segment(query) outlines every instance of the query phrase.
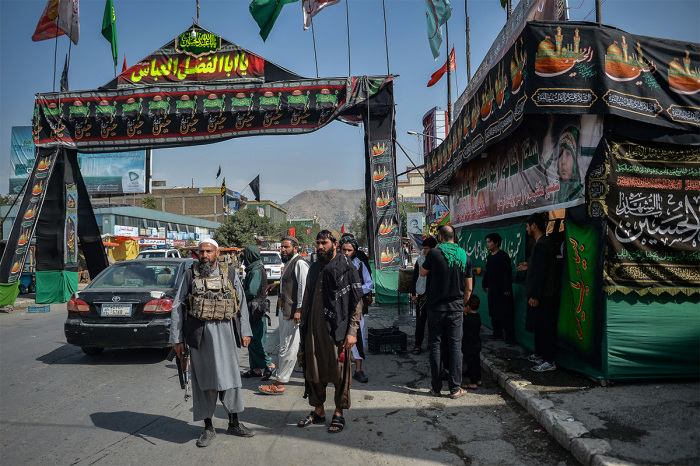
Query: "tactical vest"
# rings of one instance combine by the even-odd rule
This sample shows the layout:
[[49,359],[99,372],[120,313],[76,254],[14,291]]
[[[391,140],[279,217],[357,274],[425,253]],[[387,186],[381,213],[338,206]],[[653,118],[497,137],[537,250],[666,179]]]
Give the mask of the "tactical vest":
[[239,314],[239,301],[237,291],[228,277],[228,263],[218,262],[220,275],[211,277],[201,277],[200,263],[195,263],[193,267],[194,278],[192,284],[191,294],[188,295],[188,315],[203,321],[216,320],[230,320]]
[[281,280],[280,305],[284,319],[290,319],[297,308],[301,307],[301,303],[297,302],[298,286],[298,277],[294,276],[294,271],[296,264],[299,260],[303,260],[299,254],[296,257],[287,263]]

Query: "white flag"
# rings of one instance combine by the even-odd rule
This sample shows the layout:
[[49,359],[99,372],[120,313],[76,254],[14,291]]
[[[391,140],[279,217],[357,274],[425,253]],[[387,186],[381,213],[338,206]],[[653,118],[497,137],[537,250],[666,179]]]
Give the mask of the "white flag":
[[59,0],[57,26],[66,33],[74,44],[78,45],[80,30],[79,7],[79,0]]
[[302,4],[303,12],[303,18],[304,24],[303,29],[306,30],[311,26],[311,18],[314,16],[327,6],[331,6],[337,4],[341,0],[303,0]]

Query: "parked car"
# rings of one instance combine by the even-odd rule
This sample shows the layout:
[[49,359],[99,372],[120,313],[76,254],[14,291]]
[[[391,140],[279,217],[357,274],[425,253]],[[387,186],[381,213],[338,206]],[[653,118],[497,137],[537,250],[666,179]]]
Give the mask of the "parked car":
[[171,311],[187,269],[193,264],[193,259],[173,259],[166,258],[123,261],[111,265],[97,276],[86,288],[73,294],[67,305],[68,316],[63,327],[68,344],[80,346],[85,353],[91,355],[99,354],[106,348],[164,348],[169,346]]
[[160,258],[181,258],[183,257],[179,250],[175,249],[150,249],[139,252],[135,259]]
[[267,273],[267,278],[269,282],[280,281],[284,267],[283,263],[281,259],[281,255],[278,251],[270,250],[263,250],[261,253],[261,260]]

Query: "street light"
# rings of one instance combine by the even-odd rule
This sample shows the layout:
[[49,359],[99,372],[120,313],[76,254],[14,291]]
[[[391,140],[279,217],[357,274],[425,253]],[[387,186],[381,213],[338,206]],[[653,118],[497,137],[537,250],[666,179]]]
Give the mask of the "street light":
[[423,136],[432,138],[437,139],[441,141],[444,141],[444,139],[439,137],[423,133],[420,133],[412,131],[407,131],[407,134],[417,136]]

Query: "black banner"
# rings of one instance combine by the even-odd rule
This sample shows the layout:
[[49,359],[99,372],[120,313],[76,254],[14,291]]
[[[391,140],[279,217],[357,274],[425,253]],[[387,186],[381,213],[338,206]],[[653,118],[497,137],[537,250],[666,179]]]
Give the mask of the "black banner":
[[588,23],[544,22],[528,23],[520,35],[511,39],[498,65],[491,68],[479,87],[457,116],[446,140],[426,157],[426,193],[446,193],[447,184],[463,163],[481,154],[491,145],[508,136],[520,123],[525,114],[609,114],[678,132],[698,134],[700,124],[700,44],[674,41],[630,34],[615,28]]
[[[606,280],[608,286],[640,288],[653,287],[671,287],[688,288],[700,286],[700,148],[694,148],[647,143],[643,144],[622,140],[607,140],[606,163],[596,170],[592,170],[597,178],[591,182],[599,182],[605,175],[606,183],[604,208],[609,219],[607,239]],[[594,203],[600,202],[600,197]]]

